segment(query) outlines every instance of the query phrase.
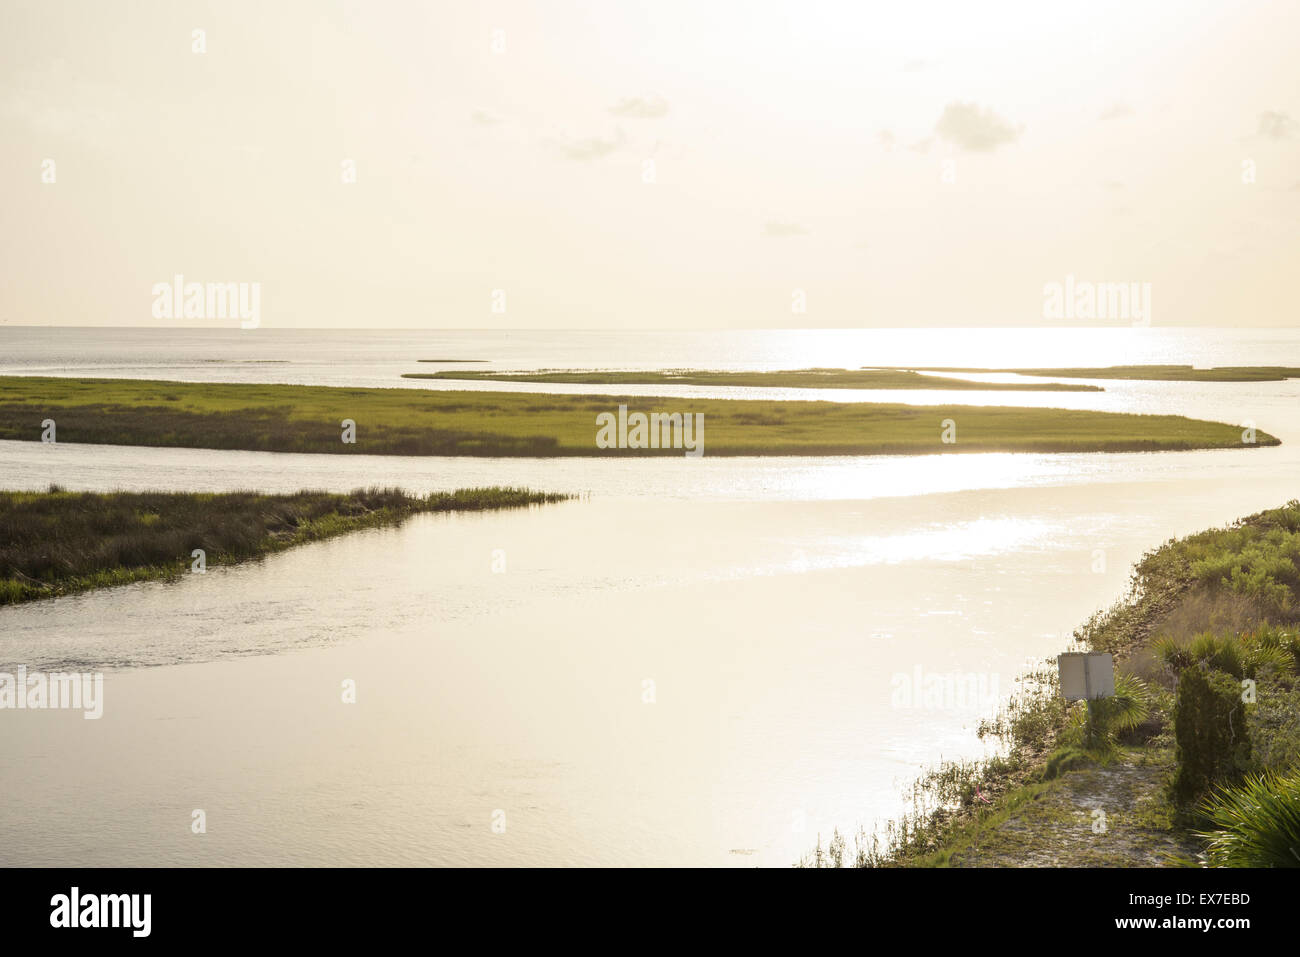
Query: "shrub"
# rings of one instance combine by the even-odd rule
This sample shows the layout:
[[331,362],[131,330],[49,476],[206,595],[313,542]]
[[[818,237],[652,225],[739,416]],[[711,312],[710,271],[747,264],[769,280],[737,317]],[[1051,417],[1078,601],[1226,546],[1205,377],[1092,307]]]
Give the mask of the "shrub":
[[1250,758],[1250,746],[1245,708],[1239,683],[1228,675],[1204,666],[1195,666],[1183,671],[1179,683],[1174,711],[1175,752],[1177,767],[1172,786],[1172,796],[1179,804],[1188,804],[1196,800],[1217,782],[1237,780]]
[[1194,666],[1204,666],[1227,674],[1235,678],[1258,678],[1266,674],[1289,675],[1294,673],[1300,660],[1300,645],[1295,635],[1272,626],[1264,626],[1239,634],[1219,635],[1207,632],[1197,635],[1186,645],[1168,636],[1157,638],[1152,644],[1153,652],[1177,675]]
[[1093,713],[1094,731],[1110,742],[1117,731],[1130,730],[1142,724],[1148,717],[1150,710],[1150,696],[1146,683],[1140,678],[1131,674],[1123,673],[1116,677],[1114,695],[1093,701]]
[[1215,867],[1300,867],[1300,772],[1293,771],[1285,776],[1270,772],[1251,776],[1237,786],[1219,786],[1203,803],[1202,810],[1213,828],[1197,834],[1208,842],[1208,864]]
[[1257,629],[1246,637],[1259,651],[1262,663],[1265,651],[1271,655],[1270,663],[1274,664],[1279,674],[1300,672],[1300,636],[1294,629],[1286,630],[1271,626],[1266,626]]
[[1285,771],[1292,768],[1300,768],[1300,688],[1288,688],[1277,682],[1261,682],[1257,688],[1256,703],[1248,709],[1249,731],[1251,743],[1251,771]]
[[[1064,751],[1077,750],[1090,754],[1094,758],[1106,758],[1115,751],[1118,733],[1138,728],[1150,715],[1150,692],[1145,682],[1135,675],[1124,673],[1116,677],[1114,695],[1091,701],[1091,711],[1076,706],[1071,712],[1069,724],[1061,739]],[[1068,763],[1059,770],[1070,770]]]

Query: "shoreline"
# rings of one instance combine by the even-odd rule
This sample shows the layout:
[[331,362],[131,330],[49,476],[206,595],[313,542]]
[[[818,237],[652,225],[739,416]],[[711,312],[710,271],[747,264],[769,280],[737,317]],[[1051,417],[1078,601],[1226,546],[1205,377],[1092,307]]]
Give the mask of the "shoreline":
[[[1166,543],[1150,550],[1135,566],[1128,594],[1075,629],[1075,643],[1115,657],[1116,699],[1133,707],[1128,721],[1116,720],[1100,739],[1082,737],[1082,707],[1061,701],[1055,661],[1048,659],[1020,681],[1020,690],[997,715],[980,723],[979,737],[999,740],[1004,747],[992,758],[973,762],[940,762],[912,784],[915,811],[888,822],[880,835],[857,832],[853,853],[837,831],[826,849],[820,843],[795,866],[904,867],[1131,867],[1243,865],[1230,826],[1264,829],[1265,823],[1232,819],[1243,802],[1239,795],[1289,782],[1291,800],[1300,802],[1300,643],[1296,622],[1300,585],[1276,564],[1278,553],[1293,546],[1300,523],[1300,500]],[[1245,742],[1245,752],[1196,754],[1208,731],[1190,703],[1185,703],[1184,675],[1220,674],[1228,704],[1249,681],[1251,701],[1245,699],[1230,741]],[[1244,567],[1268,586],[1261,589],[1238,574],[1219,580],[1218,567]],[[1211,761],[1218,771],[1189,784],[1190,770]]]
[[177,580],[187,573],[205,573],[211,567],[246,563],[314,541],[321,541],[365,529],[398,525],[416,514],[521,508],[571,499],[572,495],[499,487],[476,488],[414,496],[395,488],[358,489],[346,494],[306,491],[289,494],[162,492],[70,492],[53,485],[45,492],[0,491],[0,523],[8,539],[0,546],[0,608],[138,582]]

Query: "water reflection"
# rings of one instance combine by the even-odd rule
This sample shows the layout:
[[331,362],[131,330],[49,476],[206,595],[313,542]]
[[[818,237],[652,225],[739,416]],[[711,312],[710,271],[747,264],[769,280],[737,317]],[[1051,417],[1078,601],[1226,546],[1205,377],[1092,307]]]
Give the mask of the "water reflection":
[[[1187,480],[981,491],[860,501],[664,501],[643,497],[598,498],[512,513],[417,518],[400,529],[360,533],[170,585],[150,584],[0,611],[0,659],[109,665],[103,719],[91,723],[56,712],[12,713],[0,725],[0,742],[12,767],[42,767],[0,805],[0,843],[6,863],[159,864],[788,864],[832,827],[851,828],[899,810],[898,788],[930,760],[981,753],[973,732],[980,708],[897,709],[890,678],[916,670],[993,675],[1005,693],[1028,656],[1053,654],[1079,620],[1123,591],[1128,565],[1154,542],[1223,520],[1224,502],[1217,482]],[[1257,477],[1234,488],[1234,510],[1275,504],[1286,479]],[[198,843],[187,830],[191,807],[209,810],[210,832]],[[358,704],[340,704],[340,681],[357,681]],[[491,814],[506,811],[507,835],[492,833]],[[504,575],[490,570],[497,548],[508,558]],[[1102,574],[1092,564],[1099,546],[1109,559]],[[643,703],[645,680],[654,681],[655,703]]]
[[[1030,404],[1099,403],[1237,422],[1249,418],[1288,443],[1268,450],[1122,455],[982,455],[816,459],[495,460],[301,455],[0,442],[0,486],[273,491],[395,483],[415,492],[497,483],[587,493],[580,501],[507,513],[422,517],[169,584],[146,584],[0,610],[0,662],[108,670],[103,720],[58,712],[9,712],[0,723],[0,743],[13,774],[0,802],[0,864],[645,864],[788,865],[834,827],[848,830],[899,810],[899,787],[936,759],[981,753],[974,731],[984,707],[896,708],[890,680],[917,670],[994,676],[1005,694],[1027,657],[1055,654],[1078,622],[1122,593],[1130,564],[1155,543],[1293,498],[1300,437],[1291,423],[1300,383],[1106,385],[1108,393],[1018,395]],[[936,364],[983,364],[931,340],[894,341],[848,336],[790,338],[785,366],[824,364],[827,342],[862,364],[904,362],[923,354]],[[1104,348],[1141,347],[1118,357],[1077,351],[1072,362],[1187,361],[1189,339],[1110,335]],[[543,346],[524,337],[418,339],[434,355],[472,344],[528,367],[547,364]],[[764,367],[780,337],[719,338],[717,367]],[[332,382],[358,343],[324,335],[320,354],[291,373]],[[377,381],[396,367],[374,349],[418,348],[400,336],[360,345]],[[127,341],[159,369],[179,361],[168,342]],[[1259,361],[1259,343],[1245,335],[1239,343],[1215,358],[1219,363]],[[1018,356],[987,364],[1052,364],[1030,335]],[[649,368],[672,366],[672,342],[638,358]],[[208,811],[210,832],[198,839],[187,829],[193,807]],[[962,394],[954,401],[1012,404],[1012,393]],[[208,345],[233,357],[254,347],[217,336]],[[357,682],[357,705],[340,703],[342,680]],[[586,358],[619,358],[606,340]],[[506,812],[505,834],[490,829],[494,811]],[[271,335],[272,351],[302,342]],[[506,572],[492,572],[496,552],[505,552]],[[232,377],[266,375],[248,364]]]

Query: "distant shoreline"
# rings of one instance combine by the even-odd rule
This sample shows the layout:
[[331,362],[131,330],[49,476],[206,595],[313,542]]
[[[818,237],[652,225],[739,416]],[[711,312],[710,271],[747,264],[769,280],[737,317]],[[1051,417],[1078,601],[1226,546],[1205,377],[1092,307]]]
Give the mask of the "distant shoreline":
[[[1300,378],[1300,368],[1279,366],[1232,366],[1199,368],[1185,364],[1173,365],[1148,364],[1099,367],[1009,368],[997,368],[917,366],[931,372],[985,374],[992,373],[1013,374],[1034,377],[1072,378],[1106,380],[1223,382],[1269,382]],[[886,367],[891,371],[908,371],[903,367]]]
[[679,385],[778,388],[910,390],[1102,392],[1103,388],[1092,385],[1057,383],[992,383],[923,374],[912,370],[896,369],[861,369],[809,368],[794,370],[757,371],[708,370],[624,371],[600,370],[481,371],[459,370],[430,373],[404,373],[402,378],[419,379],[497,381],[610,385]]

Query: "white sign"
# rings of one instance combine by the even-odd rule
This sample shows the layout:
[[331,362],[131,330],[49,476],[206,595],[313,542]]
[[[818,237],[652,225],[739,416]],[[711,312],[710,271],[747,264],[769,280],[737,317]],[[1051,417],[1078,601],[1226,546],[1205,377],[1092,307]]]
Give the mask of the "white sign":
[[1062,653],[1058,656],[1061,696],[1067,700],[1089,700],[1114,695],[1115,687],[1112,654],[1095,652]]

